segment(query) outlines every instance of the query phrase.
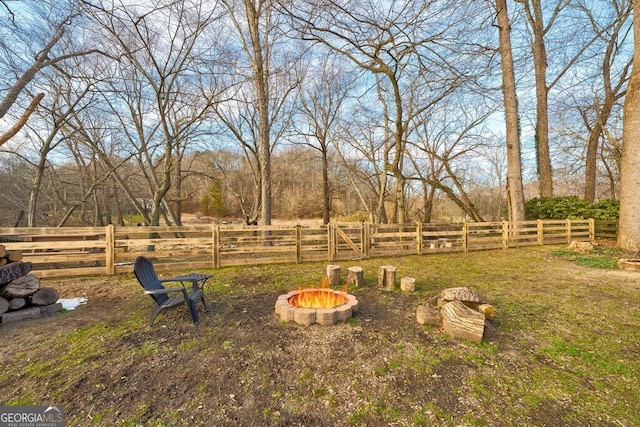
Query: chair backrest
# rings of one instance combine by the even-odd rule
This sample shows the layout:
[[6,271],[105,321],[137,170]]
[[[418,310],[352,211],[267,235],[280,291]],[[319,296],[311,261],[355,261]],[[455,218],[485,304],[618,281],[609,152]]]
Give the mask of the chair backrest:
[[[134,273],[141,286],[146,290],[151,290],[164,289],[164,287],[159,280],[152,264],[150,260],[143,256],[138,256],[134,262]],[[168,298],[167,294],[151,294],[150,296],[155,300],[158,305],[160,305],[169,299]]]

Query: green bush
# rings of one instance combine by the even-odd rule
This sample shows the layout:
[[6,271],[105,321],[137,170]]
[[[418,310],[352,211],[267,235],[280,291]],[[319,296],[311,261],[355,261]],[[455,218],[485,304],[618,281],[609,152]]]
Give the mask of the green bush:
[[608,221],[617,221],[619,216],[619,200],[607,199],[594,203],[592,206],[592,215],[591,215],[594,219]]
[[609,220],[613,221],[617,220],[619,211],[619,201],[608,199],[592,204],[576,196],[563,196],[552,198],[535,198],[531,199],[525,203],[525,210],[527,219],[582,219],[593,218],[599,220]]

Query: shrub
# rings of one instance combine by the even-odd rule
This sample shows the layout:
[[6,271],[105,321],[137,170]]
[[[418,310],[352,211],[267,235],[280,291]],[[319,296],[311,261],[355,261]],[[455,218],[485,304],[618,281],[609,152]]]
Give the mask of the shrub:
[[613,221],[617,220],[619,211],[619,201],[608,199],[592,204],[576,196],[563,196],[552,198],[535,198],[531,199],[525,203],[525,211],[527,219],[583,219],[592,218],[600,220],[609,220]]
[[607,199],[594,203],[592,206],[592,213],[591,215],[594,219],[608,221],[617,221],[619,216],[619,200]]

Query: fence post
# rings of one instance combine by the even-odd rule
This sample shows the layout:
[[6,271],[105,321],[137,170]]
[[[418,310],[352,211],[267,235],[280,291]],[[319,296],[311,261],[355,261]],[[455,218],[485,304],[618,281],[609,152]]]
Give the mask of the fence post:
[[595,242],[595,232],[596,234],[595,225],[595,219],[593,218],[589,218],[589,240],[593,242],[594,240]]
[[105,250],[106,258],[105,267],[107,275],[115,275],[115,239],[114,224],[108,224],[105,229]]
[[539,219],[537,221],[537,234],[538,244],[540,245],[544,245],[544,238],[543,221]]
[[301,263],[302,261],[302,229],[300,224],[296,225],[295,233],[296,243],[296,263]]
[[363,229],[362,252],[362,258],[368,259],[370,257],[371,229],[371,224],[369,223],[363,222]]
[[567,237],[567,243],[570,244],[572,240],[572,223],[571,219],[567,219],[566,221]]
[[219,235],[220,227],[218,224],[212,224],[212,250],[213,264],[214,268],[220,268],[220,239]]
[[422,232],[422,224],[421,222],[417,222],[416,231],[416,247],[417,253],[418,255],[422,255],[423,251]]
[[502,243],[503,249],[508,249],[509,245],[509,230],[508,223],[505,219],[502,222]]
[[328,261],[333,261],[335,258],[335,243],[336,245],[334,229],[335,225],[331,223],[330,223],[328,224],[327,225],[327,231],[328,253]]
[[463,252],[466,253],[468,252],[468,227],[467,222],[468,221],[464,220],[462,226],[462,242]]

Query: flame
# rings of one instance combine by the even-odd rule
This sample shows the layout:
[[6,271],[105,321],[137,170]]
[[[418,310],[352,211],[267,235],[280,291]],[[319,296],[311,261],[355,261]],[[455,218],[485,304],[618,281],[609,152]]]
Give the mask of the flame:
[[299,288],[297,293],[289,298],[289,304],[297,307],[308,308],[332,308],[343,304],[347,302],[346,296],[333,290],[328,287],[328,279],[325,277],[322,278],[322,284],[320,288],[309,288],[305,289]]

